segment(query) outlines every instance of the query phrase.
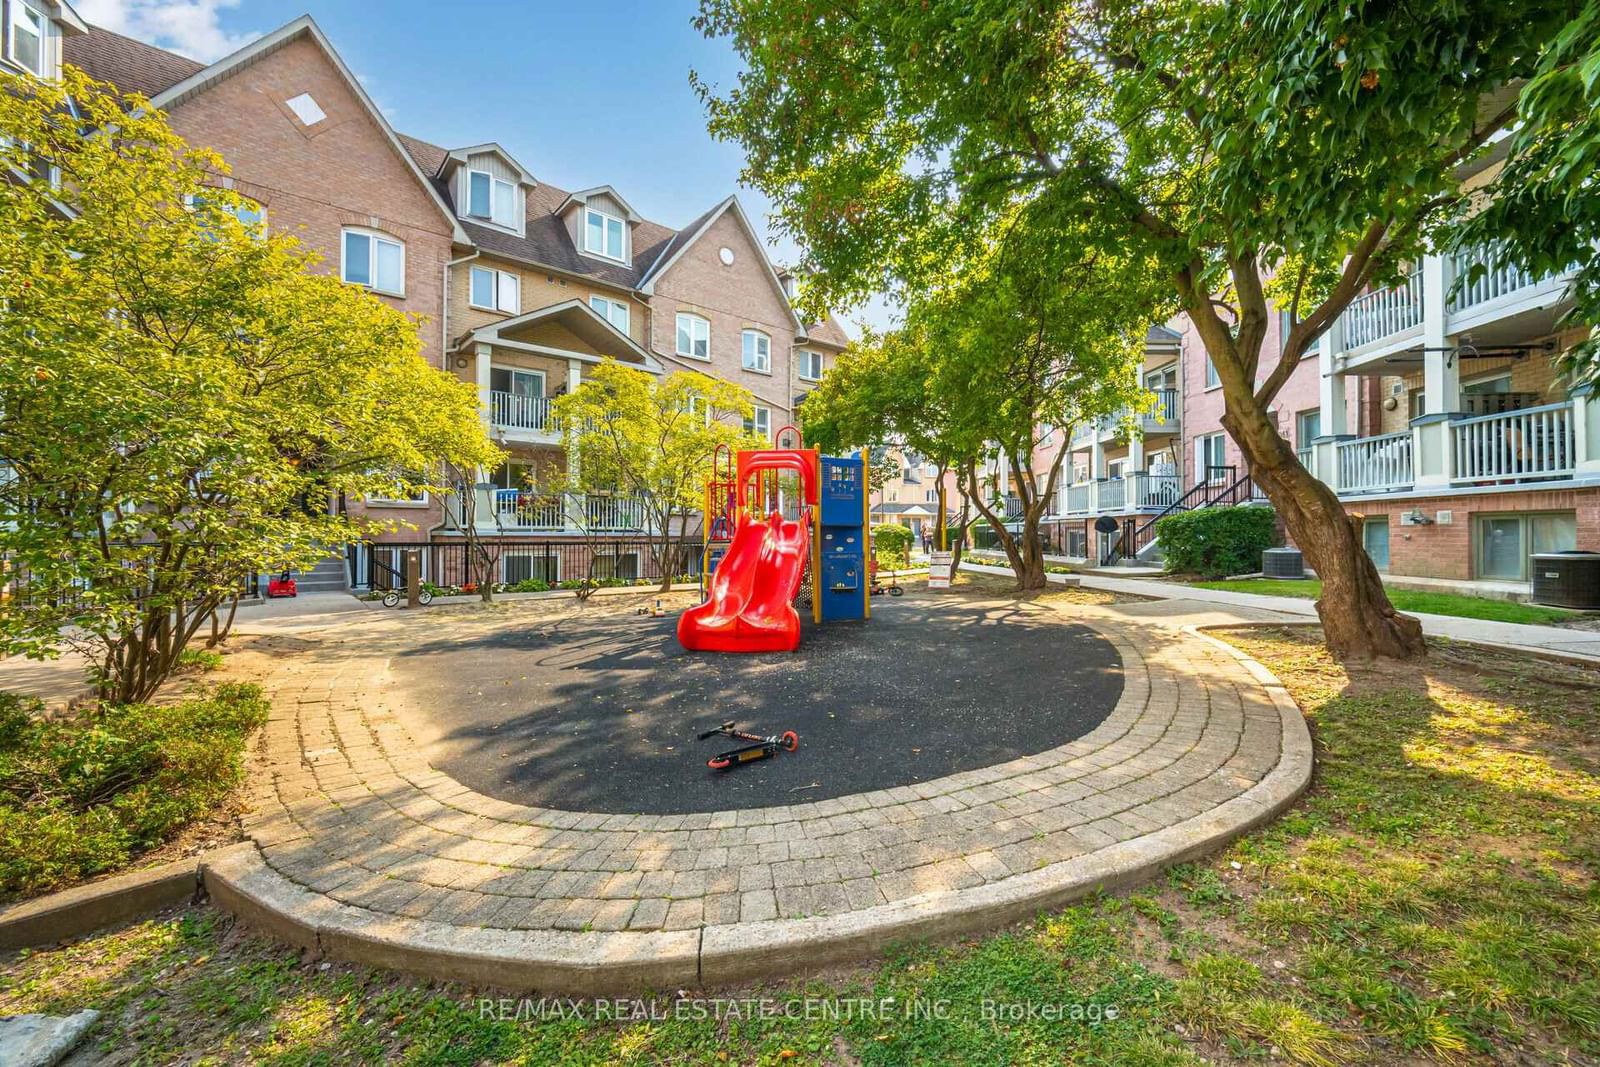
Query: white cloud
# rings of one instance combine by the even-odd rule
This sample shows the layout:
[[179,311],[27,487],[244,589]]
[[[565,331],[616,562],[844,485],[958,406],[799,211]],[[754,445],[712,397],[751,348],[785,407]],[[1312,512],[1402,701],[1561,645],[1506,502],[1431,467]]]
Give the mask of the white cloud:
[[259,32],[230,33],[221,27],[219,17],[221,10],[238,6],[239,0],[76,0],[74,7],[85,20],[94,25],[163,47],[201,62],[211,62],[234,51],[259,36]]

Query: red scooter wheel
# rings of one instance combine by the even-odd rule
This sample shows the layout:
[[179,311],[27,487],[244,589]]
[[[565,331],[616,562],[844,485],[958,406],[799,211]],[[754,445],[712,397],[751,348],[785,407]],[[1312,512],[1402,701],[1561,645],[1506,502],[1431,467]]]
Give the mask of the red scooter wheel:
[[719,756],[708,759],[707,766],[712,769],[720,770],[728,768],[732,762],[729,758]]
[[793,752],[798,749],[798,735],[793,731],[786,731],[781,735],[783,747],[786,751]]

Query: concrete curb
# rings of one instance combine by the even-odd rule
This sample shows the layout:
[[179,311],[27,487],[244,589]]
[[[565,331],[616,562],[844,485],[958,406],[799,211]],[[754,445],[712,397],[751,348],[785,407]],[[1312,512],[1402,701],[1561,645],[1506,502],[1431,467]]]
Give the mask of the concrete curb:
[[1272,819],[1291,804],[1312,780],[1313,748],[1307,723],[1285,688],[1265,667],[1225,642],[1190,625],[1185,632],[1229,654],[1267,690],[1280,716],[1280,758],[1264,778],[1241,794],[1183,822],[1032,871],[976,887],[931,892],[884,905],[833,916],[727,924],[673,932],[529,931],[457,926],[393,916],[346,905],[300,887],[271,868],[253,844],[210,857],[202,865],[203,884],[219,906],[283,941],[331,958],[482,985],[586,995],[691,987],[714,987],[772,978],[878,953],[891,943],[911,939],[946,938],[1001,927],[1098,892],[1133,885],[1169,866],[1195,858]]
[[199,869],[206,856],[176,861],[146,870],[130,872],[13,905],[0,912],[0,948],[13,949],[52,943],[193,900],[200,888]]

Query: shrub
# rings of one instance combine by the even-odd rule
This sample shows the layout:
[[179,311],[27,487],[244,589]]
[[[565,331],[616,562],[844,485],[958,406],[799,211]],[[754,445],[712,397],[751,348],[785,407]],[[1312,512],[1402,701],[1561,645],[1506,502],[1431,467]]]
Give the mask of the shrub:
[[223,657],[221,653],[210,649],[189,648],[180,653],[178,660],[178,668],[192,668],[204,671],[210,671],[220,668],[223,663]]
[[550,584],[540,579],[528,578],[504,587],[503,591],[520,593],[529,592],[545,592],[550,590]]
[[40,704],[0,692],[0,894],[34,894],[118,867],[215,808],[236,788],[243,776],[242,756],[247,735],[266,721],[268,705],[257,685],[222,684],[210,692],[174,704],[107,706],[47,719]]
[[909,552],[913,539],[911,530],[907,527],[896,524],[882,524],[872,528],[875,554],[880,566],[893,568],[904,566],[909,560]]
[[1276,516],[1272,508],[1249,506],[1203,508],[1169,515],[1158,520],[1155,528],[1169,572],[1221,577],[1260,571],[1262,552],[1276,543]]

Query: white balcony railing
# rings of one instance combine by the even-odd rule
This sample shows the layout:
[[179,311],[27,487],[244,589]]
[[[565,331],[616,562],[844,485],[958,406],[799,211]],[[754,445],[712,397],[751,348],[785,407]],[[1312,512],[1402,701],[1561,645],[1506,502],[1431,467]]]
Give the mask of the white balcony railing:
[[1066,492],[1066,513],[1070,515],[1080,515],[1088,513],[1090,509],[1090,491],[1091,487],[1089,483],[1067,485]]
[[1127,483],[1125,479],[1103,479],[1098,482],[1098,511],[1115,511],[1124,509],[1126,501],[1126,489]]
[[1182,496],[1181,477],[1176,474],[1152,474],[1140,472],[1133,475],[1134,487],[1134,503],[1136,508],[1142,510],[1150,510],[1168,507]]
[[1396,287],[1362,295],[1351,302],[1343,317],[1345,348],[1354,349],[1392,335],[1421,326],[1423,319],[1423,284],[1421,269],[1413,272],[1406,281]]
[[1493,248],[1480,247],[1452,256],[1451,261],[1451,279],[1461,279],[1470,274],[1475,266],[1481,265],[1486,268],[1482,275],[1461,285],[1459,289],[1452,286],[1448,299],[1448,307],[1452,312],[1463,310],[1496,300],[1535,283],[1535,279],[1515,265],[1500,259]]
[[1344,492],[1365,492],[1400,489],[1411,486],[1414,481],[1413,434],[1409,431],[1338,443],[1337,448],[1337,489]]
[[1576,447],[1572,404],[1568,402],[1500,414],[1464,419],[1451,424],[1453,479],[1458,482],[1494,482],[1569,475],[1575,468]]
[[553,428],[550,410],[550,399],[546,397],[535,397],[494,390],[491,394],[491,420],[495,426],[508,428],[543,431]]
[[646,528],[643,502],[634,497],[567,492],[559,493],[538,493],[514,489],[501,489],[494,492],[494,507],[500,526],[509,530],[542,531],[585,530],[592,532],[636,531]]

